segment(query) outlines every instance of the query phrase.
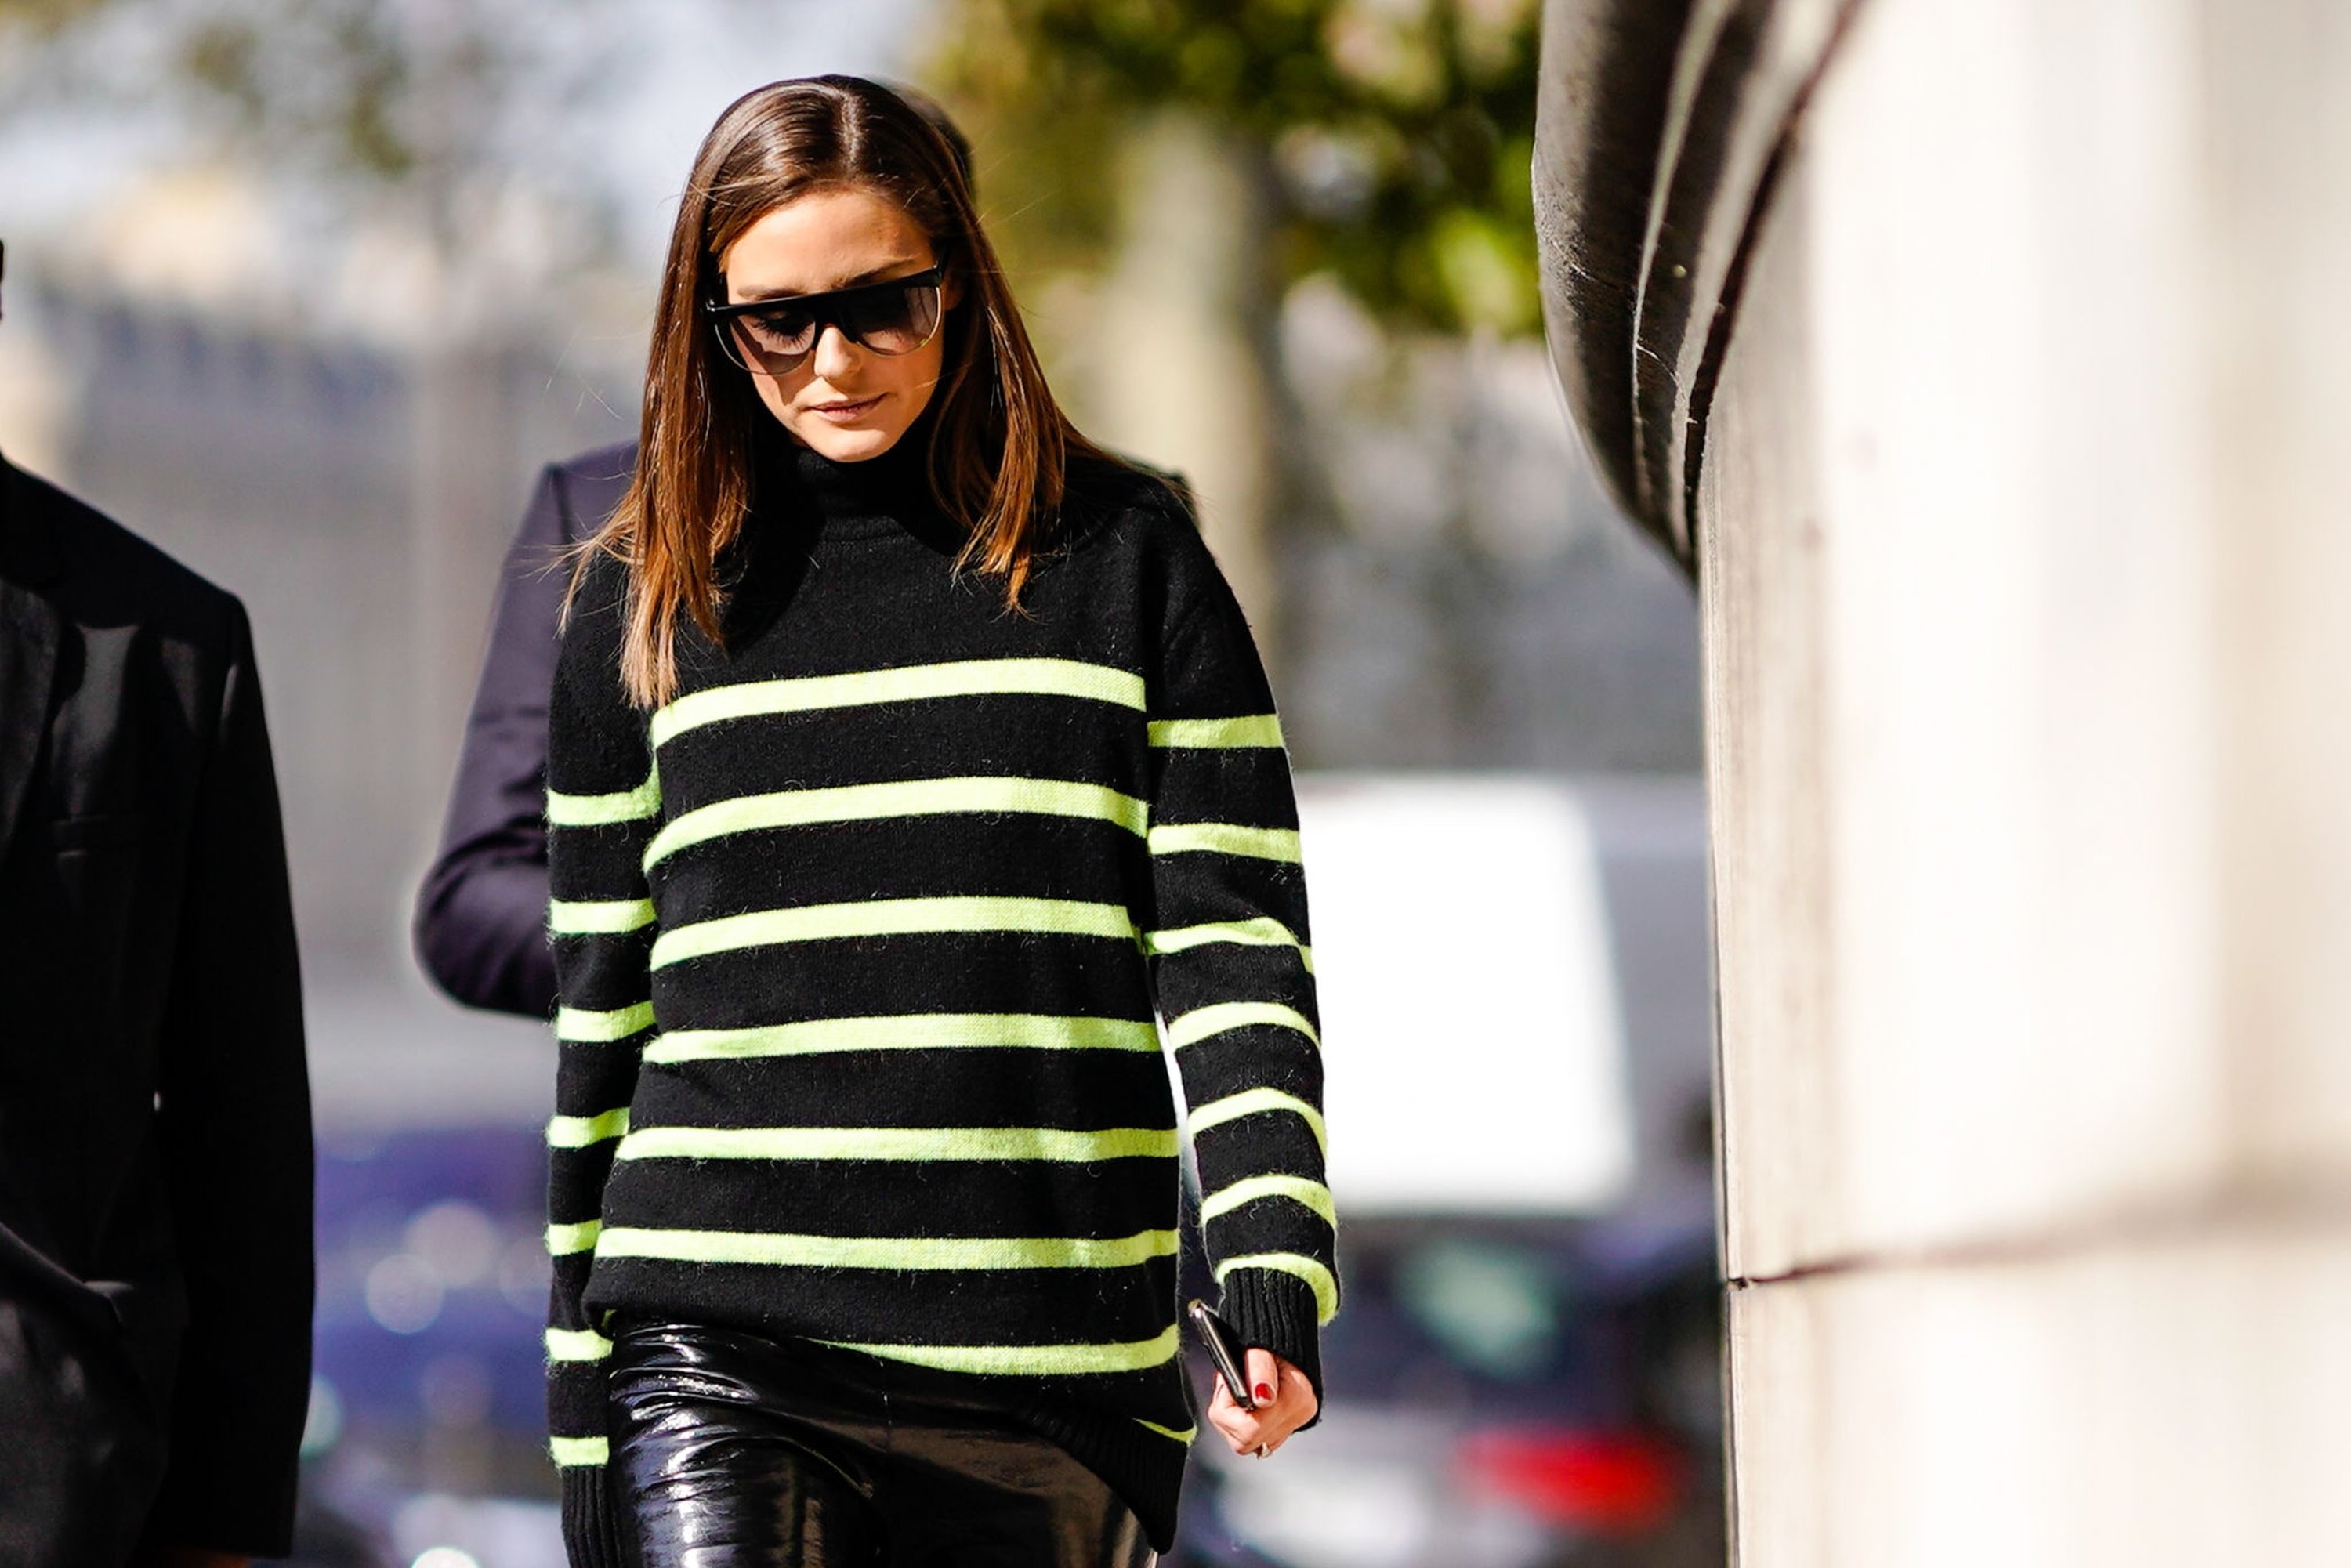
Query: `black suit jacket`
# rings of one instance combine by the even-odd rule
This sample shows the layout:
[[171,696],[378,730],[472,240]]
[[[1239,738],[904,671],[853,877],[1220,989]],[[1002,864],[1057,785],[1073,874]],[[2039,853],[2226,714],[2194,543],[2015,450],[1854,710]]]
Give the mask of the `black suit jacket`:
[[558,623],[568,581],[563,551],[595,532],[612,515],[634,471],[634,442],[591,450],[544,470],[507,557],[485,662],[460,758],[439,852],[421,888],[414,913],[413,939],[422,967],[451,997],[468,1005],[541,1018],[551,1016],[557,996],[553,958],[546,936],[549,887],[544,817],[548,705],[559,646]]
[[[38,1511],[112,1507],[117,1529],[160,1541],[275,1557],[289,1547],[298,1443],[308,1402],[312,1294],[312,1149],[297,954],[273,768],[245,612],[236,601],[88,507],[0,460],[0,1296],[10,1429],[0,1433],[0,1556],[33,1540],[66,1540]],[[112,1496],[60,1490],[59,1469],[78,1443],[131,1444],[141,1426],[155,1428],[157,1465]],[[62,1355],[83,1369],[36,1387]]]

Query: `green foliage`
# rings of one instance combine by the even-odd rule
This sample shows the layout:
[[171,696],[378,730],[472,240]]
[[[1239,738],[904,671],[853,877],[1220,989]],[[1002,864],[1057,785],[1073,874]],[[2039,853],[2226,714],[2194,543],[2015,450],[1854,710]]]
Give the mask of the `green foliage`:
[[1261,172],[1270,209],[1269,282],[1276,287],[1314,272],[1334,274],[1377,316],[1402,326],[1531,333],[1539,320],[1529,175],[1536,84],[1539,8],[1531,0],[946,0],[948,41],[932,73],[942,95],[967,123],[981,152],[981,193],[1014,260],[1040,268],[1097,265],[1116,221],[1115,148],[1138,116],[1176,108],[1238,141]]
[[426,153],[400,124],[402,96],[412,90],[415,67],[389,17],[362,0],[313,1],[281,12],[244,5],[199,16],[178,43],[179,64],[186,83],[226,109],[246,136],[303,148],[343,172],[395,183],[417,170]]
[[12,26],[26,26],[37,33],[53,31],[85,12],[95,8],[103,0],[0,0],[0,32]]
[[[33,43],[25,74],[55,103],[77,100],[83,109],[106,99],[168,108],[211,154],[251,161],[361,199],[388,193],[444,209],[458,187],[566,164],[560,139],[539,134],[538,120],[597,82],[610,62],[610,20],[626,0],[570,0],[563,28],[549,28],[495,0],[0,0],[0,41],[12,30]],[[0,106],[0,118],[23,110],[29,92]],[[142,47],[126,51],[119,40],[135,32]]]

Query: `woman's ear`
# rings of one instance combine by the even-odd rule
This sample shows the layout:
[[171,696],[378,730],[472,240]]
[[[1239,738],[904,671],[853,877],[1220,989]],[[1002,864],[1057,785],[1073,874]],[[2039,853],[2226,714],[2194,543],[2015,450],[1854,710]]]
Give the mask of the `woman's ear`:
[[942,310],[952,308],[963,302],[964,291],[960,269],[950,268],[946,273],[942,286]]

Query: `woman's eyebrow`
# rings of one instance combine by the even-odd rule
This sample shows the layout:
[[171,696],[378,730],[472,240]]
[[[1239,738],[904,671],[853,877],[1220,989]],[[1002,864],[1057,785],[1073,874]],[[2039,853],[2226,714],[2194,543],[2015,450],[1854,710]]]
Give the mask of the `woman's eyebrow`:
[[843,279],[824,289],[813,290],[772,287],[746,289],[741,298],[743,302],[749,302],[807,298],[816,295],[834,293],[862,286],[870,282],[887,280],[889,277],[924,270],[923,267],[914,265],[919,258],[906,257],[883,263]]

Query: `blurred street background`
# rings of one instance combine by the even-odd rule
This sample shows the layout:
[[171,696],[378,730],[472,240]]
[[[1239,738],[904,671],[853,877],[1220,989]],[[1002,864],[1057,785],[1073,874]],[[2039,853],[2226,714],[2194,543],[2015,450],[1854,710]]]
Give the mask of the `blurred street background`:
[[[549,1568],[560,1563],[539,1415],[540,1154],[554,1057],[543,1028],[465,1011],[432,993],[408,956],[407,913],[438,828],[502,553],[540,465],[631,436],[658,257],[693,147],[727,100],[767,79],[841,70],[914,83],[941,99],[975,142],[977,195],[1061,394],[1090,434],[1187,476],[1269,658],[1297,767],[1322,976],[1347,1309],[1330,1332],[1331,1420],[1277,1464],[1243,1470],[1200,1448],[1176,1562],[1247,1568],[1541,1568],[1721,1562],[1720,1436],[1698,616],[1686,578],[1610,510],[1574,442],[1542,347],[1530,184],[1539,6],[1527,0],[0,0],[0,233],[10,260],[0,341],[0,446],[243,596],[254,617],[295,869],[321,1138],[319,1354],[302,1563],[423,1568]],[[1436,933],[1392,913],[1432,904],[1482,913]]]

